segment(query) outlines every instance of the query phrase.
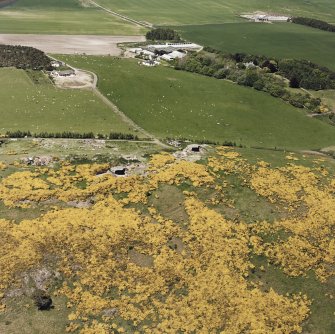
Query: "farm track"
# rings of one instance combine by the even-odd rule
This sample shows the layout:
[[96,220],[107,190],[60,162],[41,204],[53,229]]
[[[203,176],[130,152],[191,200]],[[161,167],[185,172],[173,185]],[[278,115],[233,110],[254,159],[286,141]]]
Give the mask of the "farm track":
[[153,26],[152,24],[139,21],[133,19],[118,13],[100,5],[94,1],[90,0],[89,3],[96,7],[101,9],[112,15],[122,19],[123,20],[133,24],[147,28],[152,28]]
[[[116,114],[128,125],[144,135],[146,137],[150,139],[150,141],[166,149],[171,149],[170,145],[167,145],[160,141],[157,137],[152,134],[148,132],[137,124],[126,115],[113,103],[105,96],[101,93],[97,87],[98,81],[98,76],[94,72],[86,70],[76,68],[67,64],[71,68],[76,71],[80,71],[88,73],[92,75],[93,79],[92,85],[91,89],[100,100],[105,104]],[[56,58],[50,56],[50,59],[57,60]]]
[[163,148],[170,149],[171,147],[167,145],[160,141],[157,137],[150,133],[145,130],[137,124],[127,116],[113,103],[99,91],[97,87],[96,86],[93,90],[96,96],[101,100],[108,106],[113,110],[113,112],[120,116],[121,119],[130,126],[132,127],[146,136],[146,137],[151,139],[153,143],[157,144]]

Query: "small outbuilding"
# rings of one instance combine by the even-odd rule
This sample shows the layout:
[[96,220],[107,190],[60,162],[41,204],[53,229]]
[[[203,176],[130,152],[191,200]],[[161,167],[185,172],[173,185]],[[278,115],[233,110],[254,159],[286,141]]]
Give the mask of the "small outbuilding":
[[135,54],[139,54],[144,51],[143,50],[142,48],[130,48],[128,51]]
[[75,75],[75,71],[72,69],[67,70],[59,71],[57,72],[59,76],[63,77],[67,77]]
[[51,66],[54,68],[58,68],[65,65],[66,64],[61,61],[59,61],[53,60],[55,61],[51,61]]
[[142,50],[144,51],[140,52],[141,54],[147,56],[151,57],[155,56],[155,53],[147,50]]

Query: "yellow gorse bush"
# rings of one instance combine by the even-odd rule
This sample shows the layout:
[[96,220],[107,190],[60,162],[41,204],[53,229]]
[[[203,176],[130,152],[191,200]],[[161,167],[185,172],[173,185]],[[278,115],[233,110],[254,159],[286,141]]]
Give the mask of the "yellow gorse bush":
[[[303,295],[281,295],[273,289],[265,290],[248,276],[254,267],[251,261],[252,253],[264,255],[291,276],[303,275],[312,269],[322,282],[334,275],[335,247],[334,237],[335,213],[334,182],[327,179],[325,171],[292,164],[279,168],[273,168],[263,160],[252,166],[234,150],[222,147],[203,164],[179,160],[168,154],[153,155],[146,175],[117,178],[107,172],[108,164],[90,164],[75,166],[63,164],[59,170],[45,168],[16,172],[0,181],[0,198],[8,207],[22,207],[50,201],[56,206],[36,219],[24,220],[17,224],[4,219],[0,220],[0,302],[0,309],[5,310],[6,292],[22,283],[20,279],[22,273],[49,264],[59,272],[62,278],[62,286],[53,292],[68,299],[69,314],[67,332],[78,331],[82,334],[103,334],[126,331],[116,319],[127,321],[132,331],[142,333],[177,333],[268,334],[301,333],[303,321],[308,317],[310,301]],[[220,201],[203,202],[197,194],[198,189],[209,189],[224,199],[227,183],[225,177],[230,174],[237,175],[245,186],[278,207],[285,208],[286,216],[277,221],[252,223],[239,220],[231,221],[218,212]],[[185,198],[181,205],[187,216],[187,223],[183,226],[166,218],[148,201],[149,194],[164,184],[179,186],[184,183],[193,189],[183,191]],[[90,201],[90,205],[84,208],[64,207],[70,201]],[[283,235],[283,238],[274,238],[267,242],[266,235]],[[138,205],[144,210],[133,209]]]

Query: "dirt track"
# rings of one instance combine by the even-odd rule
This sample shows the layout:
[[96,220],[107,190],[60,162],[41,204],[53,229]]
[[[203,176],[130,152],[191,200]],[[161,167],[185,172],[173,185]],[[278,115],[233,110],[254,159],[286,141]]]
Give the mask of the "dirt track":
[[145,41],[145,36],[106,36],[84,35],[44,35],[22,34],[0,34],[0,44],[21,45],[34,47],[47,53],[64,54],[77,54],[98,55],[105,55],[120,56],[121,51],[117,46],[118,43],[133,42],[140,42]]
[[152,28],[153,26],[152,24],[145,22],[135,20],[119,13],[118,13],[100,5],[94,1],[93,0],[89,0],[89,4],[90,3],[94,6],[99,8],[114,16],[121,18],[121,19],[131,23],[134,24],[148,28]]

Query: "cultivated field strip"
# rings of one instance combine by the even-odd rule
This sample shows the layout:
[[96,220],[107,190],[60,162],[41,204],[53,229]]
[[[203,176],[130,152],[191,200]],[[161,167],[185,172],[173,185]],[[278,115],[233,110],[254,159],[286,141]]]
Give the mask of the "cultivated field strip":
[[37,48],[47,53],[70,54],[104,55],[120,56],[121,50],[117,45],[118,43],[135,42],[141,42],[145,40],[145,36],[107,36],[85,35],[45,35],[23,34],[0,34],[0,44],[15,45],[23,45]]

